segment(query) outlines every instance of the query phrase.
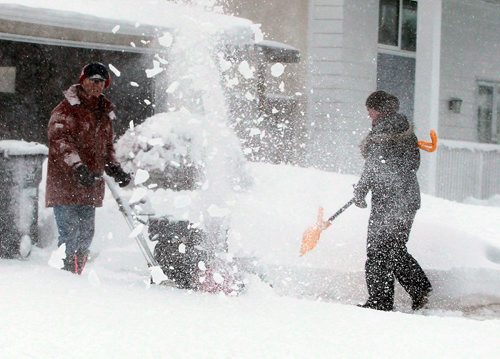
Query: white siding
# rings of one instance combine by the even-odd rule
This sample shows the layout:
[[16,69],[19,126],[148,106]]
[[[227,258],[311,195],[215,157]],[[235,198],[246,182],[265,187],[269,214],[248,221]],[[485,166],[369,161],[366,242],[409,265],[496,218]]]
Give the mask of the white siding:
[[472,144],[462,141],[458,141],[442,140],[437,155],[438,169],[437,174],[436,193],[438,196],[452,200],[461,201],[469,197],[481,199],[487,199],[496,194],[500,193],[500,181],[497,180],[500,176],[500,147],[495,145],[487,144]]
[[[471,141],[477,141],[478,137],[477,128],[477,80],[500,81],[500,6],[476,0],[443,0],[443,10],[441,48],[442,48],[441,61],[440,112],[440,122],[439,127],[440,137],[449,139]],[[463,99],[462,110],[459,114],[453,113],[448,110],[448,100],[453,97],[457,97]]]
[[376,72],[378,9],[378,0],[311,0],[309,26],[310,37],[309,50],[310,57],[309,86],[309,124],[308,128],[309,144],[307,149],[309,164],[326,169],[354,173],[360,170],[362,160],[359,154],[358,145],[369,126],[364,103],[368,94],[376,89]]

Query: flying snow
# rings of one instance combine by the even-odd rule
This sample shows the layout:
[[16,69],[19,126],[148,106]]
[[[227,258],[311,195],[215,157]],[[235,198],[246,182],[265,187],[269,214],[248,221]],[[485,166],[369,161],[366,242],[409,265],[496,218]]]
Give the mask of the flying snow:
[[249,63],[245,60],[241,62],[238,67],[238,71],[242,74],[245,79],[252,79],[254,76],[255,69],[254,67],[250,67]]
[[163,37],[158,38],[158,40],[161,46],[169,48],[172,45],[173,41],[173,37],[171,33],[167,32],[162,36]]
[[245,95],[245,98],[249,100],[249,101],[253,101],[255,98],[255,96],[249,92],[247,91]]
[[279,63],[275,63],[271,68],[271,73],[273,77],[280,77],[284,72],[285,67],[283,64]]
[[160,62],[156,60],[153,60],[153,68],[151,69],[147,69],[145,70],[147,78],[151,78],[155,76],[164,71],[164,69],[160,66]]
[[135,175],[134,182],[134,183],[136,186],[141,184],[147,181],[150,177],[149,172],[145,170],[141,169],[138,169]]
[[154,266],[150,268],[151,276],[151,280],[156,284],[162,283],[164,281],[168,280],[168,278],[164,273],[160,266]]
[[178,252],[184,254],[186,253],[186,245],[184,243],[180,243],[178,248]]
[[261,24],[253,24],[252,23],[251,28],[254,33],[254,39],[255,43],[259,43],[263,41],[264,39],[264,35],[261,29]]
[[121,76],[121,72],[112,64],[108,64],[108,65],[110,69],[114,74],[115,76],[119,77]]
[[232,66],[233,65],[231,61],[226,60],[223,53],[219,53],[218,55],[219,61],[220,69],[222,73],[230,69]]
[[202,271],[206,271],[206,269],[207,269],[204,261],[199,261],[198,264],[198,268]]
[[216,272],[213,273],[213,278],[215,282],[215,283],[220,284],[224,283],[224,278],[220,273]]

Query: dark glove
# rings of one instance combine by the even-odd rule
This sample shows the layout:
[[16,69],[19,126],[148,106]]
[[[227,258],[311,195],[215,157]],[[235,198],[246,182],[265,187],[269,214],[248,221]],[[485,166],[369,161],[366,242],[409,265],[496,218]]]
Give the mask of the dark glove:
[[354,203],[357,207],[362,208],[366,208],[367,206],[367,204],[364,198],[356,197],[355,195],[354,199]]
[[111,163],[105,165],[105,170],[108,175],[114,178],[114,180],[118,183],[120,187],[124,187],[128,185],[132,179],[130,174],[124,171],[119,164]]
[[367,206],[367,204],[365,198],[361,192],[360,194],[359,188],[357,185],[353,185],[354,189],[354,204],[359,208],[366,208]]
[[90,172],[87,166],[83,164],[79,164],[74,170],[75,172],[75,176],[78,182],[82,185],[86,187],[92,187],[95,183],[96,179],[94,174]]

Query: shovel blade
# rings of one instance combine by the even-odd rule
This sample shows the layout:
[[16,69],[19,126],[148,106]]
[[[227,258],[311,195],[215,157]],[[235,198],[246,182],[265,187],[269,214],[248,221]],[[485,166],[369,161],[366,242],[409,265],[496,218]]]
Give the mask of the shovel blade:
[[316,226],[314,226],[307,229],[306,230],[303,235],[302,242],[300,250],[300,256],[302,256],[311,250],[315,248],[320,238],[320,236],[322,229]]

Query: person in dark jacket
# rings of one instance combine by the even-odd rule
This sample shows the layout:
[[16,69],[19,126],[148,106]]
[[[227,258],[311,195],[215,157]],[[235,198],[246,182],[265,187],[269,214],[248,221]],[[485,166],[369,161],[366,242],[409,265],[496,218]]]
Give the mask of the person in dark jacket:
[[417,210],[420,208],[420,191],[416,173],[420,164],[420,155],[415,134],[411,125],[404,115],[397,113],[399,109],[399,99],[383,91],[376,91],[367,98],[366,105],[369,116],[372,120],[372,127],[370,132],[360,145],[361,152],[365,160],[363,171],[354,191],[354,204],[361,208],[367,207],[365,196],[371,191],[371,211],[369,220],[367,242],[367,259],[365,265],[365,272],[369,298],[362,307],[388,311],[393,310],[394,294],[394,279],[397,279],[413,300],[412,307],[415,310],[421,309],[427,302],[432,286],[419,264],[408,252],[406,246]]
[[111,77],[106,67],[102,63],[92,62],[83,67],[78,84],[73,85],[64,93],[65,99],[54,108],[48,126],[49,151],[46,190],[46,206],[53,208],[59,235],[58,247],[65,244],[66,255],[63,269],[80,274],[84,268],[94,233],[95,223],[95,208],[102,206],[105,186],[102,177],[104,171],[113,178],[121,186],[127,186],[131,179],[130,174],[124,172],[114,155],[112,120],[115,118],[114,105],[103,94],[104,89],[110,85]]

